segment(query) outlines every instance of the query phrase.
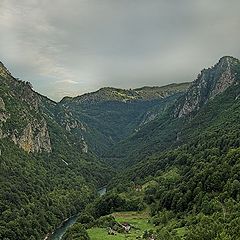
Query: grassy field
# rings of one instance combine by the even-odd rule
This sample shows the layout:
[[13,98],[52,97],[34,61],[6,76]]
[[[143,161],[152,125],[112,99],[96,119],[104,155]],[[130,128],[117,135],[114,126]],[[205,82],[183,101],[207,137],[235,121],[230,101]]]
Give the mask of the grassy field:
[[136,228],[137,229],[131,229],[129,234],[123,234],[119,233],[116,235],[108,235],[107,229],[103,228],[93,228],[88,230],[89,235],[91,240],[111,240],[122,240],[127,239],[132,240],[137,238],[135,237],[141,236],[145,230],[155,229],[154,225],[150,223],[148,223],[149,216],[147,212],[140,212],[142,213],[134,212],[117,212],[119,213],[114,213],[112,214],[118,222],[122,223],[123,222],[127,222]]

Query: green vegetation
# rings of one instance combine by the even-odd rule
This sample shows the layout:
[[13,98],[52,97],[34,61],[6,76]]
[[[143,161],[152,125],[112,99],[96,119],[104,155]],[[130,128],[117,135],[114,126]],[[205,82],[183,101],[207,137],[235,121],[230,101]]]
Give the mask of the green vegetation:
[[[56,120],[54,107],[55,103],[36,93],[32,90],[28,83],[20,81],[9,76],[0,78],[1,83],[0,88],[1,103],[0,116],[0,216],[0,239],[19,239],[24,240],[43,239],[46,235],[57,227],[66,219],[82,211],[89,201],[96,197],[96,188],[105,184],[111,178],[111,170],[104,164],[95,157],[81,152],[76,137],[71,136]],[[30,150],[33,145],[37,148],[48,146],[47,140],[40,146],[41,138],[47,138],[48,137],[42,129],[34,126],[38,126],[43,120],[46,121],[50,138],[51,152],[47,152],[44,148],[37,152],[32,152],[24,151],[19,145],[20,139],[24,134],[25,142],[25,150]],[[30,123],[32,127],[28,132],[23,132]],[[34,139],[37,135],[37,141]]]
[[112,214],[116,221],[120,223],[124,223],[125,222],[129,223],[132,227],[132,228],[129,233],[116,233],[116,235],[109,235],[108,232],[107,228],[94,227],[87,230],[89,234],[91,240],[113,239],[119,240],[126,239],[126,238],[132,240],[143,235],[146,230],[153,230],[155,229],[154,225],[148,222],[149,218],[147,212],[117,212]]
[[[64,240],[84,239],[135,239],[139,236],[143,239],[174,240],[184,239],[189,240],[207,239],[220,240],[239,240],[240,227],[240,88],[239,79],[240,73],[239,60],[228,58],[212,68],[204,70],[185,95],[182,96],[186,85],[175,85],[164,88],[144,88],[132,90],[122,90],[110,88],[104,88],[95,93],[73,98],[65,98],[58,104],[32,91],[30,84],[10,77],[1,77],[0,98],[0,209],[1,213],[0,224],[0,239],[41,239],[71,216],[79,214],[76,224],[69,228],[64,236]],[[108,184],[108,193],[101,197],[97,197],[96,188]],[[234,78],[235,82],[223,90],[224,84],[228,84]],[[108,164],[115,168],[120,169],[117,175]],[[159,100],[160,92],[168,97]],[[45,120],[47,128],[43,130],[41,125]],[[24,137],[24,147],[19,144]],[[35,143],[37,151],[31,151]],[[202,75],[206,84],[202,84]],[[103,162],[99,156],[105,157]],[[233,78],[228,79],[230,73]],[[30,124],[31,128],[25,129]]]
[[87,232],[83,226],[79,223],[75,224],[67,230],[62,239],[65,240],[90,240],[89,234]]

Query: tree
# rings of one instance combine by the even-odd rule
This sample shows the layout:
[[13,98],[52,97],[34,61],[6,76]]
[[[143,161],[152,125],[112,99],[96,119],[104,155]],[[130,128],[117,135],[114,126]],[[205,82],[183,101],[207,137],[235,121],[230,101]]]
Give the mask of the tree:
[[90,240],[90,238],[86,230],[83,226],[82,224],[78,223],[75,224],[67,230],[62,239],[65,240]]

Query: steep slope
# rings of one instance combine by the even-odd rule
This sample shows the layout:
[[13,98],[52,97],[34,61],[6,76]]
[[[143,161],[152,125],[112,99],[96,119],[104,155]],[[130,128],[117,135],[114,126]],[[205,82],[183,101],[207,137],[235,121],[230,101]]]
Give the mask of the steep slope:
[[11,139],[14,143],[18,145],[23,149],[28,152],[40,152],[45,151],[49,153],[52,151],[51,146],[48,127],[47,126],[46,120],[40,110],[41,96],[35,93],[32,89],[30,83],[14,79],[3,65],[1,63],[1,70],[0,74],[1,78],[1,96],[0,100],[1,104],[1,138],[7,138]]
[[189,85],[189,83],[185,83],[181,84],[173,84],[162,87],[145,87],[131,90],[127,90],[112,88],[103,88],[95,92],[86,94],[73,98],[66,97],[58,104],[59,110],[59,121],[73,134],[81,136],[89,148],[88,149],[98,155],[102,156],[115,144],[141,128],[148,122],[152,121],[159,115],[180,96],[185,92]]
[[56,121],[56,103],[33,91],[30,83],[16,79],[12,76],[2,63],[0,65],[0,183],[0,210],[1,214],[0,223],[0,239],[43,239],[48,232],[55,228],[65,219],[79,212],[89,200],[93,198],[95,188],[105,184],[111,176],[111,170],[100,161],[89,154],[85,154],[82,145],[82,140],[77,137],[70,134]]
[[[172,85],[160,88],[156,87],[127,90],[104,88],[96,92],[73,98],[68,97],[57,103],[33,91],[30,83],[13,78],[6,68],[0,63],[0,180],[1,184],[0,201],[0,239],[42,239],[44,235],[58,226],[60,222],[82,210],[86,204],[94,198],[94,189],[108,182],[112,175],[112,170],[94,156],[100,155],[109,163],[120,168],[129,167],[112,182],[113,187],[124,191],[132,189],[132,184],[145,184],[151,187],[144,192],[144,200],[149,206],[156,222],[161,223],[164,211],[177,218],[173,220],[189,231],[186,239],[194,239],[194,229],[188,229],[191,224],[201,231],[207,226],[200,226],[202,213],[207,216],[212,229],[212,237],[216,232],[225,236],[237,236],[239,216],[240,179],[239,175],[240,121],[240,61],[231,57],[223,57],[216,65],[203,71],[188,89],[188,84]],[[212,239],[203,231],[201,237],[195,239]],[[216,231],[214,223],[219,227]]]
[[[232,57],[222,57],[216,65],[211,68],[203,70],[196,80],[194,81],[185,94],[180,97],[165,113],[146,125],[127,139],[118,144],[108,153],[107,158],[110,163],[116,166],[132,165],[150,155],[156,152],[160,152],[169,148],[178,146],[186,142],[196,132],[191,128],[194,124],[195,115],[197,114],[200,109],[205,107],[207,103],[211,101],[231,87],[239,86],[239,79],[240,65],[239,60]],[[205,125],[209,125],[207,121]],[[202,119],[202,124],[205,122]]]
[[193,83],[189,89],[176,108],[175,113],[177,117],[181,117],[189,114],[200,109],[202,106],[219,94],[223,92],[230,86],[237,83],[238,76],[239,60],[232,57],[227,56],[221,58],[218,63],[211,68],[206,69],[202,70],[197,79]]
[[[112,192],[118,192],[119,196],[123,196],[137,187],[142,190],[143,202],[149,206],[151,214],[151,220],[159,229],[156,234],[160,234],[160,239],[185,239],[189,240],[212,239],[227,239],[232,240],[239,239],[240,225],[240,217],[239,213],[240,205],[240,176],[239,172],[240,166],[240,63],[237,59],[227,57],[222,59],[219,63],[209,70],[212,74],[221,73],[215,78],[198,78],[189,89],[185,96],[181,97],[169,111],[172,121],[176,121],[180,132],[176,141],[171,142],[170,147],[166,147],[160,151],[156,151],[127,169],[112,181],[111,186],[116,189]],[[221,86],[226,86],[216,93],[216,88],[206,89],[204,85],[205,80],[212,86],[222,81]],[[230,69],[224,69],[225,63],[229,63]],[[197,100],[197,104],[192,102],[189,96]],[[225,75],[226,71],[231,72],[231,75]],[[185,108],[187,102],[187,106],[195,106],[190,108]],[[177,112],[186,114],[173,114]],[[233,79],[229,85],[229,79]]]

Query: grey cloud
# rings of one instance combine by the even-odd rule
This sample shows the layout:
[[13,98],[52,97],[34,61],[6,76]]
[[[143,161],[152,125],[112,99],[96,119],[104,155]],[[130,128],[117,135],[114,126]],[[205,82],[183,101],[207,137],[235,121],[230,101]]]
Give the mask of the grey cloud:
[[54,0],[50,1],[44,0],[3,0],[0,4],[0,26],[1,30],[0,45],[0,60],[6,64],[15,76],[31,81],[36,90],[57,100],[66,95],[75,95],[94,90],[103,86],[111,86],[127,88],[138,87],[144,85],[163,85],[173,82],[192,81],[201,69],[213,65],[222,55],[232,55],[236,57],[240,57],[239,45],[240,35],[238,30],[240,26],[240,17],[239,12],[240,4],[239,0],[200,0],[170,0]]

